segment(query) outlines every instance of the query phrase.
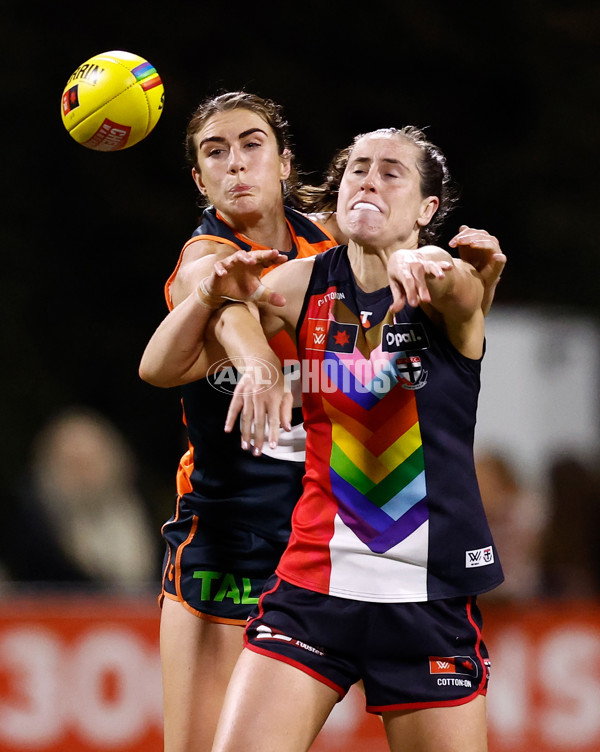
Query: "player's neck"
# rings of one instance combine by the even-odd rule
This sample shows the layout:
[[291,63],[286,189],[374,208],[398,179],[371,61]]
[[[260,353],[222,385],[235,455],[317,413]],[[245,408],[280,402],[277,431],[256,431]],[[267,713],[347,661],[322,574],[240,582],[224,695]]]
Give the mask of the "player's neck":
[[283,206],[267,214],[253,214],[238,218],[233,222],[229,222],[234,228],[236,232],[252,242],[268,248],[275,248],[284,253],[291,250],[293,243],[290,231],[284,214]]
[[361,246],[351,240],[348,245],[348,256],[354,277],[357,283],[362,290],[366,292],[372,292],[387,286],[388,282],[387,267],[387,255],[384,251]]

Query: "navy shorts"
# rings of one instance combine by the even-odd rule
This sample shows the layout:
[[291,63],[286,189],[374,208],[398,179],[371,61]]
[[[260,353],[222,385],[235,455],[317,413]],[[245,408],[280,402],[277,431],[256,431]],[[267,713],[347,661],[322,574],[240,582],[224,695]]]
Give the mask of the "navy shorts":
[[181,602],[196,615],[213,621],[244,625],[257,603],[266,581],[274,572],[286,543],[268,540],[254,532],[226,525],[212,525],[202,521],[188,507],[180,503],[177,516],[172,518],[163,527],[162,534],[167,546],[163,564],[162,591],[160,602],[164,596]]
[[488,654],[481,637],[482,618],[473,596],[414,603],[378,603],[358,601],[331,596],[296,587],[274,576],[267,584],[256,615],[248,624],[245,637],[246,648],[290,664],[336,690],[342,698],[353,684],[362,679],[364,683],[367,711],[374,713],[397,710],[447,706],[463,704],[486,692],[489,675]]

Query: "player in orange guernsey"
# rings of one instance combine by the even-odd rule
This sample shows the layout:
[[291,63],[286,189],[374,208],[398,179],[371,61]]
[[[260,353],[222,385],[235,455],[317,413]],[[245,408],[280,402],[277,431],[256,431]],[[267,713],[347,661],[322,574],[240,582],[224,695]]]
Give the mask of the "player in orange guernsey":
[[[206,205],[200,227],[186,244],[164,290],[171,311],[147,345],[140,366],[140,377],[160,387],[182,386],[184,414],[190,447],[181,460],[177,476],[177,501],[174,516],[162,527],[166,548],[163,576],[160,646],[163,681],[165,752],[207,752],[211,746],[227,682],[243,644],[243,625],[287,543],[292,506],[300,495],[303,470],[303,451],[253,457],[239,449],[239,434],[233,444],[223,431],[230,396],[216,390],[198,350],[199,337],[214,310],[224,301],[221,296],[244,297],[246,289],[237,285],[235,275],[219,276],[236,260],[253,264],[262,271],[288,258],[306,257],[337,244],[329,230],[283,203],[296,197],[297,185],[287,125],[277,104],[246,92],[230,92],[202,102],[188,124],[185,148],[194,180]],[[186,330],[173,333],[174,314],[187,314]],[[277,304],[279,295],[264,293],[264,299]],[[290,431],[302,443],[302,425]]]

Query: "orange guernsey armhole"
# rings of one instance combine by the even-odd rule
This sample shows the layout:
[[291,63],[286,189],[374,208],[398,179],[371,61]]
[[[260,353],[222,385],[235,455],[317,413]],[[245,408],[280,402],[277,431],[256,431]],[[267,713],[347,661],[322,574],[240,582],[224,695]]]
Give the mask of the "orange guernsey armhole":
[[170,293],[170,288],[180,268],[185,250],[193,243],[204,240],[210,240],[222,244],[231,246],[234,250],[239,250],[239,246],[227,239],[218,236],[210,235],[203,235],[190,238],[184,245],[180,253],[178,261],[176,266],[166,282],[164,288],[165,299],[169,310],[173,310],[173,306]]

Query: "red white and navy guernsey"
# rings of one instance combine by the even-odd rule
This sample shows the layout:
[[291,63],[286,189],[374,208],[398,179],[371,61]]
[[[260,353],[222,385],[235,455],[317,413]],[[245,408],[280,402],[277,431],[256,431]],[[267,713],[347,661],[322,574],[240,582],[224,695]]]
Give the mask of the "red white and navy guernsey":
[[[396,708],[462,703],[487,690],[487,653],[481,638],[481,622],[474,596],[500,584],[504,578],[482,504],[475,473],[473,447],[481,362],[461,355],[421,309],[408,306],[394,316],[389,310],[392,300],[389,287],[367,294],[356,285],[344,245],[317,256],[297,327],[298,354],[301,362],[304,423],[307,431],[305,489],[293,512],[290,542],[260,602],[258,618],[250,622],[247,633],[248,647],[298,666],[343,693],[353,681],[362,678],[367,689],[367,707],[374,712]],[[347,666],[348,650],[356,652]],[[354,626],[341,625],[348,618]]]
[[[163,569],[162,595],[182,602],[192,612],[210,620],[243,625],[257,601],[266,579],[272,574],[289,537],[291,512],[302,491],[305,437],[300,409],[296,409],[292,434],[285,434],[280,448],[274,452],[268,449],[259,458],[241,449],[239,429],[226,434],[223,428],[232,390],[217,388],[222,376],[216,375],[182,386],[182,406],[190,446],[181,459],[177,474],[177,500],[174,514],[163,526],[162,533],[167,546]],[[183,250],[176,268],[165,286],[167,305],[172,309],[170,287],[177,273],[185,249],[192,243],[207,239],[227,244],[236,249],[261,250],[265,248],[236,233],[212,207],[204,211],[201,223]],[[304,258],[336,245],[333,237],[322,227],[296,211],[286,207],[285,214],[293,244],[289,258]],[[296,354],[282,348],[280,339],[278,353],[283,360]]]
[[276,572],[284,579],[299,586],[342,597],[379,602],[420,601],[481,593],[498,585],[504,579],[481,500],[475,472],[473,446],[481,362],[461,355],[421,309],[407,306],[392,318],[390,287],[371,293],[362,292],[355,283],[344,245],[317,257],[297,328],[298,352],[302,367],[302,400],[307,437],[305,490],[294,512],[292,537]]

